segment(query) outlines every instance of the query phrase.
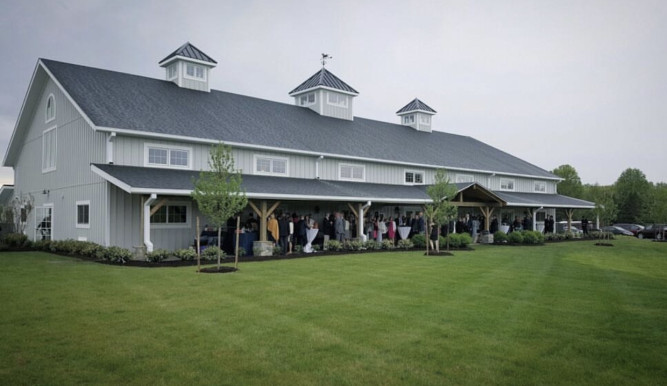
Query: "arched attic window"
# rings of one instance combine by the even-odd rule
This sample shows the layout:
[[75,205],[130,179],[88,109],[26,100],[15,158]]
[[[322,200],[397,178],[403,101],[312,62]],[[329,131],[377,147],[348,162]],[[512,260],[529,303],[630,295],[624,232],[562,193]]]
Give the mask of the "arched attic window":
[[46,121],[47,123],[55,119],[56,112],[55,99],[53,94],[50,94],[48,98],[47,97],[46,108]]

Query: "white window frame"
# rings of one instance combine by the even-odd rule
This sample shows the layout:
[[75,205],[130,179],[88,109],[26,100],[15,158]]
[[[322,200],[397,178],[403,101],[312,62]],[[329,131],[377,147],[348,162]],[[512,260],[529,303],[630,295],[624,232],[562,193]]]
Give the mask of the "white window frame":
[[[180,65],[177,63],[173,63],[173,64],[167,67],[167,71],[168,77],[167,75],[168,80],[172,80],[177,78],[179,69],[178,66]],[[173,75],[169,74],[173,71]]]
[[[144,143],[144,166],[149,167],[167,168],[182,169],[192,169],[193,159],[193,151],[191,147],[178,146],[174,145],[168,145],[153,143]],[[149,152],[150,148],[157,149],[167,150],[167,163],[165,164],[149,163]],[[175,151],[183,151],[188,153],[188,160],[187,165],[171,165],[171,151]]]
[[[365,165],[359,164],[343,163],[339,163],[338,168],[338,179],[344,181],[350,181],[365,182],[366,180]],[[342,176],[342,171],[343,167],[357,168],[361,168],[362,173],[362,177],[360,178],[353,178],[355,177],[346,178]],[[353,170],[351,170],[351,175],[353,176],[354,175]]]
[[[57,162],[57,126],[53,126],[43,131],[42,136],[42,173],[52,172],[56,170]],[[51,144],[50,152],[47,156],[47,146],[46,142],[47,134],[53,136]],[[52,157],[52,164],[48,162],[51,161]],[[50,134],[51,131],[54,134]]]
[[473,175],[465,174],[456,174],[456,180],[455,178],[456,183],[474,183],[475,181],[475,179]]
[[[200,81],[204,81],[208,80],[206,78],[207,74],[206,69],[204,66],[192,63],[185,63],[184,74],[184,78],[189,79]],[[188,66],[193,66],[193,71],[194,75],[189,75],[188,72]],[[202,72],[202,76],[200,77],[197,76],[197,71],[198,67]]]
[[534,192],[541,193],[546,193],[547,191],[547,185],[545,181],[534,181]]
[[420,114],[420,124],[430,126],[431,124],[431,117],[428,115],[424,114]]
[[[506,178],[500,178],[500,190],[507,191],[515,191],[516,187],[516,182],[514,179]],[[511,188],[509,187],[503,187],[503,185],[505,185],[509,186],[511,183]]]
[[163,206],[167,212],[167,217],[169,212],[169,207],[174,206],[185,206],[186,210],[186,222],[182,223],[153,223],[151,220],[150,225],[151,229],[180,229],[191,228],[192,208],[190,202],[184,201],[171,201],[163,205]]
[[[281,157],[277,156],[260,154],[254,154],[253,159],[253,174],[260,175],[280,176],[285,177],[289,176],[289,159],[285,157]],[[270,171],[266,172],[257,170],[257,164],[259,159],[268,159],[270,162],[269,167]],[[285,165],[285,173],[280,173],[274,172],[274,164],[275,159],[276,160],[284,161]]]
[[[403,180],[404,184],[409,185],[421,185],[425,184],[425,172],[422,170],[405,169],[403,175]],[[413,176],[413,182],[408,182],[407,179],[407,174],[412,172]],[[420,182],[415,182],[415,176],[419,174],[421,177],[422,181]]]
[[[48,123],[56,119],[56,103],[55,99],[54,94],[49,94],[45,106],[45,123]],[[53,102],[52,103],[51,116],[49,116],[49,101]]]
[[[348,106],[348,99],[349,97],[347,95],[334,92],[327,92],[327,96],[326,100],[328,105],[347,108]],[[337,101],[333,101],[331,100],[332,96],[336,97]]]
[[[75,214],[76,218],[76,223],[75,227],[81,229],[89,229],[90,227],[90,200],[84,200],[82,201],[76,201],[76,210]],[[79,223],[78,214],[78,210],[79,206],[88,206],[88,223]]]
[[[310,92],[312,93],[303,94],[298,96],[299,105],[302,106],[310,106],[315,104],[316,102],[316,97],[314,92]],[[304,102],[302,98],[305,98],[305,102]],[[312,101],[310,101],[310,100],[312,96]]]
[[414,114],[407,114],[409,115],[404,115],[402,119],[403,124],[413,124],[415,123],[415,119]]

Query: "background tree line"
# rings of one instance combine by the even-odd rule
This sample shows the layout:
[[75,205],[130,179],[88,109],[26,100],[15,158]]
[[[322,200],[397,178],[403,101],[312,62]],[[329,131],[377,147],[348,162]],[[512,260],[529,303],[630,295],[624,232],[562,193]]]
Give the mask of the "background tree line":
[[594,210],[579,210],[576,215],[593,219],[603,210],[607,216],[601,216],[601,223],[604,217],[608,219],[603,225],[611,225],[608,223],[635,223],[639,224],[662,223],[667,223],[667,183],[662,182],[656,183],[649,182],[643,172],[638,169],[629,168],[622,172],[614,184],[609,186],[603,186],[596,184],[582,184],[575,168],[570,165],[566,164],[553,169],[552,173],[564,179],[558,185],[558,193],[568,196],[595,202],[598,207]]

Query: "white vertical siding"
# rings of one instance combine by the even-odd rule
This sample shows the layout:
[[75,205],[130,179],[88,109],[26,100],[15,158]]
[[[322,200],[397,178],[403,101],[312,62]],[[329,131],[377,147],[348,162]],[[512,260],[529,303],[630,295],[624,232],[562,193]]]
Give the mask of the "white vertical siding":
[[[105,161],[105,134],[95,132],[49,78],[41,91],[41,98],[33,112],[23,111],[32,116],[16,165],[16,193],[31,194],[35,199],[35,206],[41,206],[47,203],[53,203],[53,236],[57,239],[84,237],[88,240],[103,244],[106,227],[106,182],[90,171],[90,163]],[[42,174],[42,135],[43,131],[56,125],[56,170]],[[76,229],[76,201],[90,200],[90,229]],[[45,123],[46,100],[50,94],[54,95],[56,106],[55,120]],[[33,238],[35,225],[34,212],[30,217],[26,230],[29,236]]]

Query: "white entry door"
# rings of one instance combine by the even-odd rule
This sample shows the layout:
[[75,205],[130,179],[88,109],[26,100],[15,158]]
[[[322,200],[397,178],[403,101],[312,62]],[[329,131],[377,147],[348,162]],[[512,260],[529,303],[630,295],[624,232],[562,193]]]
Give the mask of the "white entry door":
[[53,209],[53,205],[44,205],[46,206],[36,207],[35,210],[35,222],[36,226],[35,231],[35,240],[52,240]]

